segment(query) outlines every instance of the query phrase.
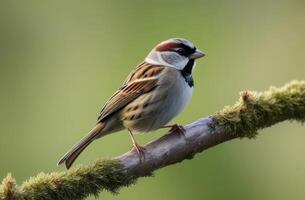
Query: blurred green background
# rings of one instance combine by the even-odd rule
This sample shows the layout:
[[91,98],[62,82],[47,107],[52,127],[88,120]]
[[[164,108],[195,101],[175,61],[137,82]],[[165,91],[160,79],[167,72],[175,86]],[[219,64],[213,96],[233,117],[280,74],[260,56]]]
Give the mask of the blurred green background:
[[[246,89],[255,90],[265,90],[271,85],[280,86],[293,79],[305,79],[305,2],[300,0],[274,1],[125,1],[102,1],[98,0],[80,1],[27,1],[0,1],[0,156],[1,160],[0,173],[1,179],[10,171],[19,183],[42,171],[47,172],[65,169],[56,165],[57,160],[94,125],[99,111],[106,100],[117,89],[133,67],[139,63],[156,43],[172,37],[185,37],[193,42],[208,55],[199,61],[194,75],[195,83],[195,91],[192,101],[182,114],[173,121],[185,124],[214,113],[225,105],[232,104],[237,100],[239,91]],[[100,199],[169,199],[182,200],[187,199],[268,199],[284,200],[288,199],[301,200],[305,199],[305,127],[295,123],[286,122],[263,130],[256,140],[236,140],[222,144],[196,156],[193,160],[165,168],[157,171],[154,178],[142,178],[132,187],[122,189],[118,197],[106,192],[101,194]],[[99,158],[109,158],[125,152],[131,148],[131,142],[126,130],[94,142],[80,157],[76,163],[88,164]],[[137,139],[143,144],[162,135],[165,131],[159,131],[149,135],[138,135]]]

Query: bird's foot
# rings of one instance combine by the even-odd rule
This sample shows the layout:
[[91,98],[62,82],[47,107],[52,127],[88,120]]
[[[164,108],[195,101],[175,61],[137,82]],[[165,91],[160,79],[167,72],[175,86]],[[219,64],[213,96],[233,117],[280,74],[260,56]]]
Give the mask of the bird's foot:
[[145,158],[145,151],[144,153],[145,149],[145,148],[141,146],[136,143],[133,143],[133,147],[132,150],[135,149],[139,157],[141,163]]
[[176,132],[179,134],[180,134],[185,137],[185,133],[186,131],[185,129],[182,125],[176,124],[172,125],[168,125],[163,127],[164,128],[170,128],[169,132],[173,133]]

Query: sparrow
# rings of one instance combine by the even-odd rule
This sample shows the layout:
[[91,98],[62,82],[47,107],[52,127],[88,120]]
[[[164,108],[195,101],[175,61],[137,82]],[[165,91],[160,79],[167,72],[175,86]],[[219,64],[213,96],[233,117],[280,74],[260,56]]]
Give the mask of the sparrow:
[[139,133],[147,133],[165,127],[183,132],[183,127],[179,125],[165,125],[169,122],[181,112],[190,100],[193,93],[194,85],[192,74],[195,67],[195,60],[206,55],[195,47],[193,43],[185,39],[179,38],[173,38],[162,42],[155,46],[146,57],[143,62],[136,67],[129,75],[122,85],[110,98],[103,107],[97,120],[95,127],[82,139],[75,145],[59,160],[58,165],[65,163],[67,169],[69,169],[75,160],[88,145],[95,140],[120,130],[127,129],[131,137],[133,147],[141,157],[144,152],[144,148],[139,145],[134,138],[134,134]]

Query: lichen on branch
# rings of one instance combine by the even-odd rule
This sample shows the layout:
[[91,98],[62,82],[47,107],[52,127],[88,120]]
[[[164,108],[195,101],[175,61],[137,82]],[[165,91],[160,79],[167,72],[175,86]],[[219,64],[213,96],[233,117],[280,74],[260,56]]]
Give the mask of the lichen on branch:
[[99,192],[106,190],[117,194],[118,187],[127,186],[133,183],[135,180],[133,176],[122,173],[120,163],[115,160],[101,160],[90,166],[80,166],[64,172],[54,172],[49,174],[41,173],[25,182],[16,189],[15,181],[9,174],[2,183],[0,195],[0,199],[17,199],[23,200],[46,199],[54,200],[59,199],[83,199],[90,195],[94,195],[97,196]]
[[77,200],[84,199],[90,195],[98,195],[101,191],[106,190],[116,194],[120,188],[134,184],[137,178],[149,175],[155,170],[193,157],[193,155],[206,149],[238,137],[242,138],[245,137],[252,138],[257,135],[257,131],[264,128],[286,120],[295,120],[301,122],[305,121],[305,81],[293,81],[280,88],[276,88],[272,87],[268,90],[262,93],[246,91],[240,93],[240,99],[232,106],[227,106],[222,110],[209,117],[200,119],[184,127],[186,131],[183,137],[180,133],[173,132],[166,134],[160,138],[145,145],[145,160],[141,161],[138,157],[136,151],[131,151],[110,160],[100,160],[92,165],[75,167],[67,171],[48,173],[50,174],[41,173],[18,186],[13,178],[10,174],[3,180],[0,186],[0,200],[36,200],[40,199],[47,200]]
[[256,136],[258,130],[275,124],[282,121],[292,119],[301,122],[305,121],[305,81],[293,81],[281,88],[270,87],[270,89],[264,92],[256,92],[244,91],[240,93],[240,99],[232,106],[226,106],[222,111],[218,112],[214,115],[214,120],[215,124],[223,126],[228,134],[236,135],[240,137],[246,137],[251,138]]

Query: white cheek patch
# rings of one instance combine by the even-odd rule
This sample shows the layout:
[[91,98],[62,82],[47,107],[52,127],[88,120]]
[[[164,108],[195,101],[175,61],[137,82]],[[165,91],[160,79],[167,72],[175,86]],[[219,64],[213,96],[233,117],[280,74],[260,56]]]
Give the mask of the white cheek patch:
[[160,60],[167,65],[169,65],[179,70],[182,70],[184,68],[188,61],[188,58],[182,56],[175,52],[171,52],[170,51],[166,52],[162,52],[158,53]]
[[187,58],[183,60],[181,60],[178,64],[177,62],[176,67],[178,70],[182,70],[187,64],[189,60]]
[[175,52],[166,51],[164,52],[160,52],[159,55],[163,61],[170,64],[174,64],[181,61],[182,60],[182,56],[181,56]]
[[152,64],[157,65],[161,65],[176,68],[174,69],[182,70],[185,66],[188,63],[189,59],[178,54],[177,53],[168,51],[169,52],[164,52],[152,51],[145,59],[146,62]]
[[165,62],[161,55],[157,52],[152,52],[145,58],[145,62],[146,62],[153,65],[161,65],[170,67],[174,67],[175,69],[175,66],[174,66],[169,63]]

